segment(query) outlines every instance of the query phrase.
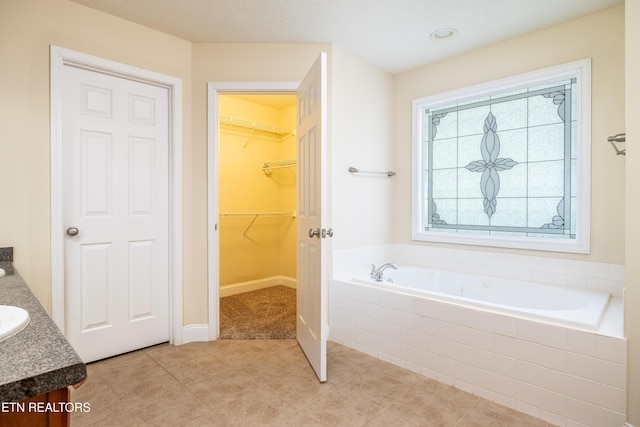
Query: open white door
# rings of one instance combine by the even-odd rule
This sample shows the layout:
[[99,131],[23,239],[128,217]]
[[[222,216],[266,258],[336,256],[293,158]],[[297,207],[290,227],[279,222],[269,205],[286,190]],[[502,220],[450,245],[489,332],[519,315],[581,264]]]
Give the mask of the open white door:
[[328,253],[326,236],[333,234],[322,228],[322,222],[326,220],[326,165],[322,159],[326,159],[327,119],[327,65],[326,52],[321,54],[301,83],[297,91],[298,103],[297,146],[298,165],[297,256],[297,340],[321,382],[327,380],[327,365],[326,360],[328,279],[325,266]]

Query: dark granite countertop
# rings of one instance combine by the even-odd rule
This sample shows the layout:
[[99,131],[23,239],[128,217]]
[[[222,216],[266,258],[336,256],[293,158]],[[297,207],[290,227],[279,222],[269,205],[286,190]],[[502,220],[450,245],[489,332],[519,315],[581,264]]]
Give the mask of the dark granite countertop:
[[25,329],[5,340],[0,342],[0,401],[18,401],[82,382],[86,377],[86,366],[49,316],[10,262],[0,262],[0,267],[6,271],[7,275],[0,278],[0,305],[10,305],[20,307],[28,311],[30,318],[30,322]]

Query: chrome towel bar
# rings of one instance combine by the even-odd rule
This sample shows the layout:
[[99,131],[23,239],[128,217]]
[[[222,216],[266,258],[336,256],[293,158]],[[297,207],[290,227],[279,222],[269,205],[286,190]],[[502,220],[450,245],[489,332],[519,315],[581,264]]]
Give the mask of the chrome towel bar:
[[396,173],[391,171],[376,171],[364,170],[360,170],[354,167],[349,167],[348,171],[353,174],[359,173],[374,174],[383,174],[388,176],[389,177],[396,175]]
[[626,155],[626,149],[622,149],[622,150],[618,149],[618,148],[615,143],[618,142],[626,142],[626,133],[621,133],[613,136],[609,136],[607,139],[611,144],[616,152],[617,155]]

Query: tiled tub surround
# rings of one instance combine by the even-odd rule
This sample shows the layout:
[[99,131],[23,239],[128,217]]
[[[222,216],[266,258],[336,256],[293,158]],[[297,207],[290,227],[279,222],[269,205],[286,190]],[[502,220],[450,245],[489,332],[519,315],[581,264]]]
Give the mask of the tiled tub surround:
[[[622,296],[624,269],[620,266],[582,262],[576,263],[551,259],[454,250],[439,250],[432,252],[432,248],[398,245],[390,245],[336,252],[334,262],[335,279],[330,283],[330,339],[334,341],[496,402],[561,426],[622,426],[626,420],[626,343],[622,330]],[[474,265],[485,275],[498,268],[504,278],[507,272],[521,278],[551,278],[547,282],[566,286],[579,283],[578,277],[583,277],[584,287],[609,291],[613,297],[600,329],[594,332],[560,326],[379,289],[350,281],[357,267],[357,275],[368,271],[371,263],[390,262],[426,265],[431,268],[458,267],[465,272]],[[495,265],[500,256],[506,268]],[[457,262],[448,262],[448,256],[457,257]]]

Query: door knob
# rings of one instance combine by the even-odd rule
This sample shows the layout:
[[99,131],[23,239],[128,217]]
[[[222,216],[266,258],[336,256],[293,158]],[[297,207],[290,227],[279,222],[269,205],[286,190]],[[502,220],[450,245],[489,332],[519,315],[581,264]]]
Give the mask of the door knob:
[[79,229],[75,227],[68,227],[66,230],[66,234],[69,236],[74,236],[78,235],[79,231]]
[[309,236],[310,238],[317,237],[319,238],[320,236],[320,229],[318,228],[314,230],[313,229],[309,229]]

